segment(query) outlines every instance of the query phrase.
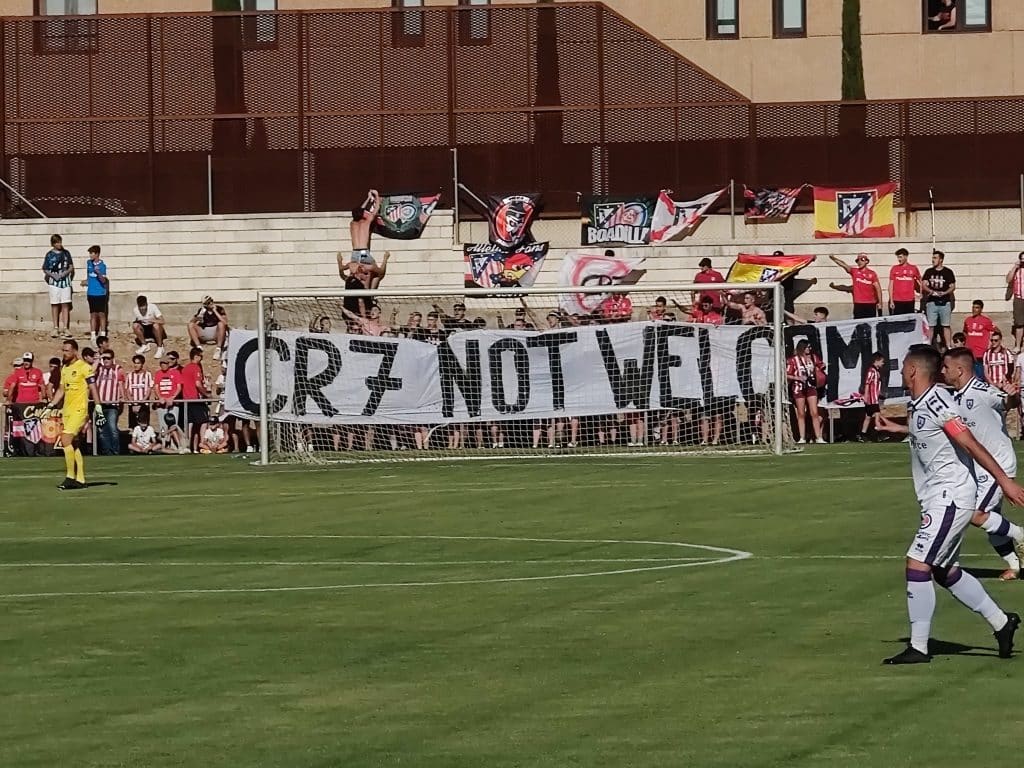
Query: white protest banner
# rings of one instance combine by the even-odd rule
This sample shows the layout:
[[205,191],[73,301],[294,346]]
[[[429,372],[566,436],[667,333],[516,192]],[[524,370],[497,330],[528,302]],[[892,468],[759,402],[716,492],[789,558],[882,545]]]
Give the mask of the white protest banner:
[[[771,391],[773,330],[769,327],[695,325],[682,323],[638,322],[542,331],[484,330],[455,333],[439,346],[415,340],[340,334],[316,334],[280,331],[268,335],[269,412],[277,420],[314,424],[426,424],[595,415],[630,411],[692,408],[715,397],[742,401]],[[889,356],[887,398],[905,397],[897,372],[908,347],[921,341],[923,320],[914,315],[793,327],[786,330],[787,345],[806,337],[829,367],[826,400],[840,399],[857,388],[876,348]],[[259,378],[256,333],[233,330],[229,343],[230,366],[225,395],[226,410],[237,415],[258,414]]]

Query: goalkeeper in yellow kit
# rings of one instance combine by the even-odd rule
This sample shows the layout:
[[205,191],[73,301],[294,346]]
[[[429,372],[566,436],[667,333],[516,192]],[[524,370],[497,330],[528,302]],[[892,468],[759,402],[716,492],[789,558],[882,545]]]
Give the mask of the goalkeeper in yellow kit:
[[57,487],[61,490],[74,490],[86,487],[83,456],[76,442],[78,436],[89,419],[89,396],[95,402],[96,424],[101,427],[105,423],[91,366],[79,358],[77,341],[65,340],[62,346],[63,365],[59,387],[48,407],[53,408],[62,403],[62,413],[63,429],[61,441],[65,457],[66,475],[64,482]]

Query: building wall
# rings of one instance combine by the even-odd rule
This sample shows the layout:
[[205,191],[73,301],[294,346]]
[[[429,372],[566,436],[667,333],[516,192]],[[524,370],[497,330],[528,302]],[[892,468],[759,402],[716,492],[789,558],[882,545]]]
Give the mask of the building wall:
[[[606,0],[607,5],[744,95],[756,102],[830,100],[840,99],[841,67],[841,0],[807,0],[807,38],[778,40],[772,37],[771,0],[740,0],[740,40],[707,40],[705,34],[705,0]],[[1024,3],[1019,0],[992,0],[992,33],[922,34],[921,3],[917,0],[862,0],[862,29],[866,92],[869,99],[1002,96],[1024,94]],[[98,0],[101,13],[205,11],[211,9],[212,0]],[[277,0],[280,10],[390,7],[389,0]],[[32,0],[0,0],[0,15],[26,15],[32,13]],[[457,0],[426,0],[427,5],[454,5]],[[494,5],[510,3],[516,0],[493,0]]]
[[[294,214],[175,218],[132,218],[7,221],[2,224],[4,257],[0,265],[0,329],[43,330],[50,328],[49,307],[40,267],[52,233],[59,232],[76,261],[80,281],[89,244],[100,243],[112,283],[111,328],[128,329],[136,294],[145,294],[163,309],[173,338],[182,339],[186,320],[208,293],[228,308],[235,327],[254,327],[256,291],[323,289],[341,290],[336,255],[339,250],[348,253],[347,218],[341,214]],[[631,254],[647,256],[647,284],[692,281],[699,259],[708,256],[724,274],[738,253],[782,251],[819,256],[801,275],[819,281],[797,304],[800,312],[819,304],[832,305],[836,318],[849,315],[849,296],[827,288],[830,281],[847,282],[846,275],[826,258],[833,253],[851,262],[858,251],[869,253],[884,282],[896,248],[905,245],[924,271],[932,249],[927,215],[914,214],[901,227],[901,239],[872,241],[808,240],[812,225],[808,216],[795,217],[789,228],[745,227],[739,220],[733,238],[728,217],[718,216],[708,219],[695,237],[663,247],[632,249]],[[939,240],[957,277],[961,309],[966,310],[971,299],[982,298],[995,318],[1005,320],[1004,275],[1024,246],[1018,211],[973,211],[972,232],[1001,231]],[[461,246],[455,246],[451,211],[438,211],[420,240],[406,241],[373,240],[378,260],[387,248],[393,253],[383,287],[395,289],[431,288],[458,290],[463,286],[464,268]],[[562,257],[579,242],[579,221],[538,221],[534,235],[553,244],[537,285],[557,286]],[[72,326],[78,333],[88,330],[84,290],[77,287]],[[486,228],[480,224],[462,224],[461,237],[474,241],[486,240]]]

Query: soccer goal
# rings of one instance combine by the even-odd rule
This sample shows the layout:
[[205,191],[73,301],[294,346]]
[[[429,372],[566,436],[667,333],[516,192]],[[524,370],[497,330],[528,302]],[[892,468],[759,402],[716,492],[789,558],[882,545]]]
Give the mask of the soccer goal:
[[[592,455],[641,455],[704,452],[784,452],[792,443],[785,411],[784,356],[781,315],[770,308],[783,306],[780,284],[670,284],[566,288],[354,291],[258,294],[258,331],[232,331],[225,405],[230,412],[259,419],[262,462],[321,462]],[[743,324],[739,319],[761,321],[756,307],[767,308],[767,324]]]

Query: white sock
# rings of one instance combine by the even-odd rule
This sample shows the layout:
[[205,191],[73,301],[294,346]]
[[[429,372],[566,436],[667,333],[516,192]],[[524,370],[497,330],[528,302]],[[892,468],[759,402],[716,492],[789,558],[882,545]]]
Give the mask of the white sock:
[[993,630],[999,630],[1005,625],[1007,618],[1005,614],[988,594],[977,579],[965,571],[960,571],[960,575],[957,581],[948,589],[953,596],[964,605],[973,611],[979,614],[989,623]]
[[1010,569],[1017,571],[1021,571],[1021,564],[1019,558],[1015,552],[1011,552],[1001,557],[1007,564]]
[[928,641],[930,633],[930,626],[936,603],[934,585],[930,579],[926,581],[907,581],[907,601],[911,635],[910,642],[911,646],[922,653],[928,654]]
[[1005,535],[1017,541],[1024,539],[1024,528],[1003,517],[999,512],[990,511],[987,520],[981,525],[982,529],[988,533],[993,534]]

